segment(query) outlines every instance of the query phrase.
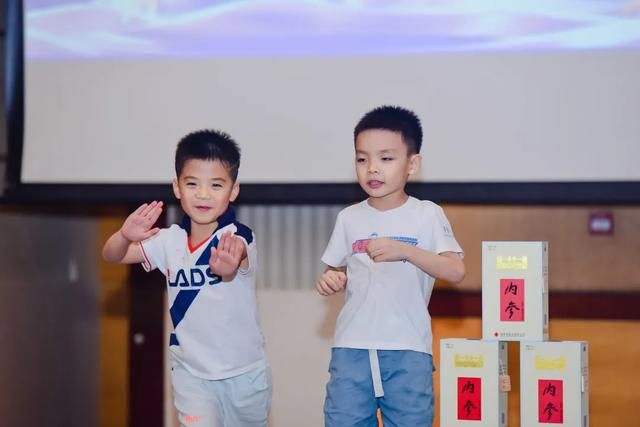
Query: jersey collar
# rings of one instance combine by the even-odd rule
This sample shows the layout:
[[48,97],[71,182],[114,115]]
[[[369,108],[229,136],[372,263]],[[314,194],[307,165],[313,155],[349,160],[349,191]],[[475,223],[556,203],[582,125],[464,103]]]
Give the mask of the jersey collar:
[[[211,234],[215,234],[219,230],[234,222],[236,218],[235,209],[232,205],[229,205],[227,209],[218,219],[218,224],[216,230]],[[204,265],[208,264],[211,253],[211,247],[216,247],[219,241],[218,237],[214,236],[198,258],[195,265]],[[189,216],[185,214],[180,225],[189,235],[191,228],[191,220]]]

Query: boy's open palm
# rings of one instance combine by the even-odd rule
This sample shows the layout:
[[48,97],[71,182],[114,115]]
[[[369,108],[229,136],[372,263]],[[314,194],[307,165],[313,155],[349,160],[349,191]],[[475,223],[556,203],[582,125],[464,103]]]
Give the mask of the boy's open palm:
[[242,240],[230,232],[226,232],[222,234],[217,247],[211,247],[211,255],[209,261],[209,265],[213,273],[223,278],[233,277],[237,271],[244,255],[245,247]]
[[347,277],[345,272],[329,269],[323,273],[319,279],[316,284],[316,288],[320,295],[327,296],[334,294],[344,289],[346,285]]
[[405,249],[407,248],[407,244],[388,238],[377,238],[379,239],[374,239],[369,242],[366,249],[368,256],[375,262],[384,262],[405,260],[407,257]]
[[144,202],[138,209],[128,216],[124,222],[120,230],[121,234],[128,240],[132,242],[140,242],[156,234],[160,229],[157,227],[153,227],[162,212],[163,202],[154,201],[148,204]]

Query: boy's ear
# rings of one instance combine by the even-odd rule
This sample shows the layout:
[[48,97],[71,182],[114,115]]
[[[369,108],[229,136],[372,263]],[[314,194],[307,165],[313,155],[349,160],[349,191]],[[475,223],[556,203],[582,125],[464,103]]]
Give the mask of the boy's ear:
[[176,198],[177,199],[179,200],[181,198],[180,195],[180,191],[178,183],[177,178],[174,178],[172,182],[173,191]]
[[229,202],[234,202],[239,194],[240,188],[239,184],[236,180],[233,185],[229,200],[231,201]]
[[422,157],[421,155],[416,153],[411,155],[409,161],[409,166],[408,171],[409,175],[412,175],[418,172],[421,166]]

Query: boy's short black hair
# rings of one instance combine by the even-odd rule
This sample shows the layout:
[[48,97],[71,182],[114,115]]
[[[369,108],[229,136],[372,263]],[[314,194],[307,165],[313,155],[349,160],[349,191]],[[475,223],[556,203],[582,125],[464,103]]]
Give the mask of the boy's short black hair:
[[179,177],[184,167],[185,162],[192,159],[207,160],[211,161],[218,160],[228,169],[230,175],[234,182],[237,178],[240,162],[240,149],[236,142],[226,133],[218,130],[205,129],[192,132],[182,138],[178,143],[175,155],[175,164],[176,176]]
[[374,129],[383,130],[387,130],[400,133],[402,137],[403,142],[407,145],[409,154],[416,154],[420,152],[423,134],[419,117],[412,111],[402,107],[385,105],[371,110],[362,117],[354,129],[354,142],[361,132]]

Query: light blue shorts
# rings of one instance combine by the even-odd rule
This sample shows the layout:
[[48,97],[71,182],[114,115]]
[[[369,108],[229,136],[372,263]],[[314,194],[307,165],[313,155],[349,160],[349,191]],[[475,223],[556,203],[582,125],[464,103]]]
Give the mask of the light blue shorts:
[[178,364],[172,368],[172,378],[174,394],[174,400],[181,426],[186,427],[266,427],[271,400],[272,386],[271,371],[269,367],[262,367],[241,375],[221,380],[207,380],[196,377],[189,373],[183,366]]
[[[325,419],[325,427],[371,427],[378,426],[377,411],[379,407],[385,427],[432,427],[434,415],[433,366],[432,356],[426,353],[404,350],[377,350],[377,360],[382,388],[374,390],[374,377],[372,373],[369,349],[333,348],[329,371],[330,375],[324,407]],[[381,391],[384,396],[376,397]]]

